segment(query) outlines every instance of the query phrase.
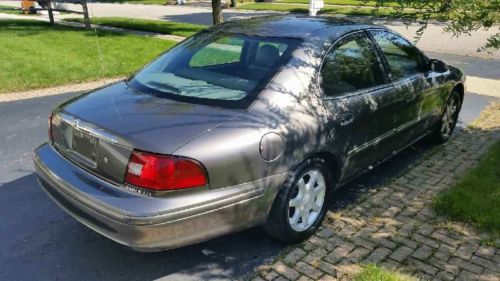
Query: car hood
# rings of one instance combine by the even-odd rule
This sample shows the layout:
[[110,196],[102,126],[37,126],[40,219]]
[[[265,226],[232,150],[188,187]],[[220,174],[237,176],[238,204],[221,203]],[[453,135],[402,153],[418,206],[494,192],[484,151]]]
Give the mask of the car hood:
[[110,86],[82,95],[71,100],[61,106],[61,110],[87,122],[95,125],[118,137],[122,142],[136,149],[165,154],[170,154],[187,142],[226,121],[235,117],[244,111],[243,109],[233,109],[174,101],[169,99],[143,93],[131,88],[123,81]]

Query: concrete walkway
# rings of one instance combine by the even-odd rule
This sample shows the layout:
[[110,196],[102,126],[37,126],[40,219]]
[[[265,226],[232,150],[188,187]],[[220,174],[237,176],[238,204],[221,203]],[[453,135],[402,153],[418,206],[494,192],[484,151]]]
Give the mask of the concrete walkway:
[[59,95],[69,93],[81,93],[102,87],[116,82],[125,79],[125,77],[118,77],[116,78],[108,78],[85,82],[65,85],[55,86],[57,87],[44,88],[32,90],[15,92],[11,93],[0,94],[0,103],[21,100],[31,99],[35,98],[55,95]]
[[[92,3],[89,5],[91,15],[97,17],[123,17],[165,20],[209,25],[212,21],[211,16],[211,9],[207,7],[179,6],[170,6],[108,3]],[[477,49],[484,45],[488,37],[493,34],[494,30],[487,31],[479,30],[471,34],[471,36],[464,35],[459,37],[454,37],[450,34],[443,31],[444,24],[438,23],[429,24],[424,34],[417,44],[423,51],[466,56],[500,59],[500,51],[496,51],[490,54],[484,52],[478,53]],[[419,26],[415,25],[408,26],[401,22],[391,20],[371,19],[368,17],[348,17],[357,21],[370,21],[374,23],[386,26],[400,33],[408,38],[414,38]],[[223,12],[225,20],[232,20],[243,17],[270,15],[283,13],[272,11],[256,11],[229,9],[225,9]],[[2,1],[2,5],[18,6],[20,5],[18,1]],[[69,5],[69,9],[81,10],[80,5]]]

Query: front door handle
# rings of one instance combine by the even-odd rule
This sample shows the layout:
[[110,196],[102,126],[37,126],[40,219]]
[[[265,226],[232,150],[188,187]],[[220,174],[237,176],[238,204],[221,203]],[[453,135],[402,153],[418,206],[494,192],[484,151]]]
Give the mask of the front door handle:
[[345,113],[347,114],[343,114],[340,119],[340,124],[341,126],[345,126],[351,124],[354,120],[354,115],[350,113]]

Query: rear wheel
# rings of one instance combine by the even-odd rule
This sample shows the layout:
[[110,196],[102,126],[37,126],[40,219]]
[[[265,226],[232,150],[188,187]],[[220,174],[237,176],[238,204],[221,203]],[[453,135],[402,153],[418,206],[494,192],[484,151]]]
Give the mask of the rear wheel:
[[330,179],[328,172],[325,168],[324,161],[320,159],[314,159],[306,161],[298,167],[286,181],[279,192],[274,202],[269,216],[264,228],[270,235],[286,243],[296,243],[305,240],[317,230],[324,218],[327,210],[328,201],[330,193],[329,189]]
[[443,112],[441,118],[433,132],[430,137],[430,139],[438,143],[443,143],[447,141],[451,136],[456,126],[460,109],[460,97],[457,91],[453,91],[447,101]]

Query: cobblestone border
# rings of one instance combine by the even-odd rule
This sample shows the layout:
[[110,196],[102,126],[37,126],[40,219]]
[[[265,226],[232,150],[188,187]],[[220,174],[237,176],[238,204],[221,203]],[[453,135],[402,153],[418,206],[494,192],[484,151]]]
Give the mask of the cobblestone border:
[[500,102],[487,108],[472,125],[458,133],[450,142],[432,151],[430,155],[403,174],[367,194],[356,203],[338,212],[329,212],[320,230],[307,241],[295,247],[291,247],[271,264],[260,266],[256,271],[253,281],[274,280],[278,281],[289,280],[350,280],[361,268],[362,264],[376,264],[391,270],[397,270],[417,277],[423,280],[477,280],[500,281],[500,248],[486,245],[482,242],[492,238],[486,233],[479,233],[465,224],[450,222],[433,211],[431,204],[435,195],[451,186],[468,170],[477,164],[482,155],[500,138]]

